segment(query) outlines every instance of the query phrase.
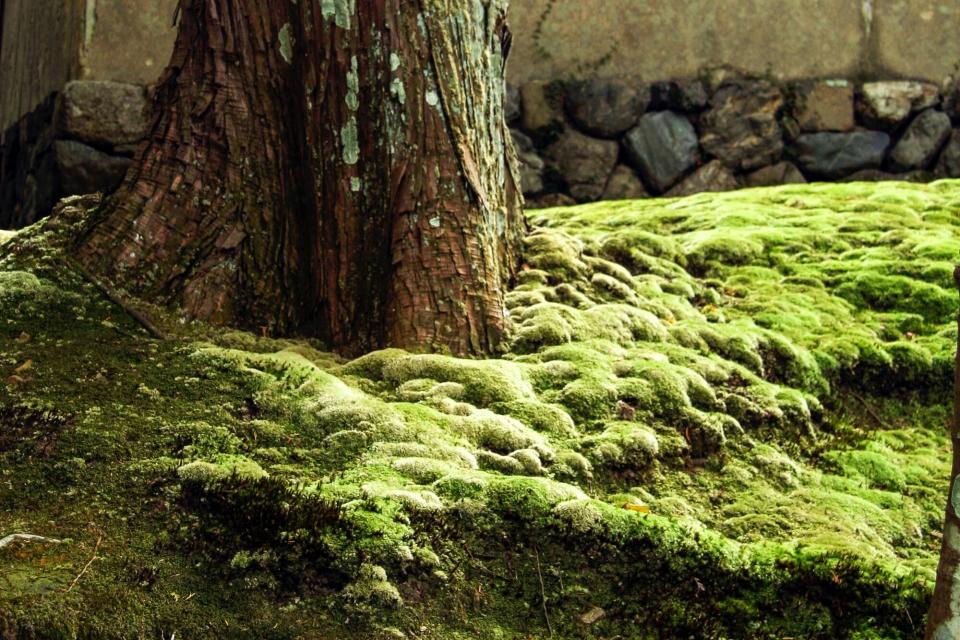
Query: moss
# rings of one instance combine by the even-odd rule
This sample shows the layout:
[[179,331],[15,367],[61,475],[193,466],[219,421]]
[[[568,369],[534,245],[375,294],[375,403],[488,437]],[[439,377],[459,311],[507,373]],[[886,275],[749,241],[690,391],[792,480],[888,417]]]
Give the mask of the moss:
[[268,475],[257,463],[242,455],[219,454],[208,460],[197,460],[181,466],[177,469],[177,475],[182,481],[197,484],[208,489],[213,489],[220,483],[234,478],[245,481],[257,481],[268,477]]
[[633,422],[612,422],[606,424],[606,428],[601,434],[587,438],[582,441],[582,448],[588,452],[589,457],[595,465],[617,468],[627,468],[635,470],[642,470],[650,466],[659,454],[659,443],[655,432],[647,427]]
[[[386,349],[346,363],[308,343],[170,322],[172,341],[148,341],[133,322],[58,262],[52,231],[38,227],[18,234],[0,260],[0,278],[18,284],[0,288],[0,367],[4,377],[30,359],[25,380],[0,386],[0,465],[17,479],[15,496],[0,494],[0,507],[20,528],[76,537],[93,521],[126,550],[123,566],[108,552],[70,595],[53,567],[82,566],[96,537],[30,565],[20,556],[0,578],[0,621],[9,609],[20,626],[55,620],[70,638],[121,628],[205,638],[231,634],[217,620],[242,621],[255,637],[370,637],[416,626],[423,637],[537,637],[547,633],[528,607],[546,596],[556,635],[630,636],[645,628],[681,637],[847,637],[876,630],[882,637],[913,637],[930,594],[948,465],[945,398],[956,340],[948,252],[955,250],[954,186],[802,186],[677,200],[610,203],[543,211],[508,306],[517,331],[503,359],[472,360]],[[38,574],[61,586],[32,601],[2,596],[4,581],[11,575],[27,590]],[[586,629],[576,618],[596,605],[615,612]],[[651,507],[646,515],[621,508],[637,499]],[[156,566],[155,589],[137,585]],[[169,605],[171,591],[199,596]]]
[[463,399],[472,404],[481,407],[497,402],[533,398],[533,390],[526,378],[522,366],[506,361],[475,361],[458,359],[447,356],[425,354],[421,355],[409,355],[393,358],[383,366],[382,375],[385,381],[398,386],[411,380],[427,378],[440,382],[461,384],[464,390]]

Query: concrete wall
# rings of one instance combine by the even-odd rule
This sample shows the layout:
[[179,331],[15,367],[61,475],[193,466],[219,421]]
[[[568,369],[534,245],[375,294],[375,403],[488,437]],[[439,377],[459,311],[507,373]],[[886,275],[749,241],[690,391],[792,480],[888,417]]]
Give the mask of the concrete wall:
[[173,20],[177,0],[90,0],[96,7],[93,23],[89,27],[89,34],[82,61],[82,79],[109,80],[144,84],[155,82],[168,63],[176,35]]
[[[512,0],[511,17],[515,36],[510,71],[512,83],[521,84],[527,80],[598,76],[653,80],[693,77],[705,67],[727,65],[752,74],[770,73],[785,79],[837,76],[858,79],[918,78],[940,83],[960,60],[960,1],[946,0]],[[166,64],[175,36],[172,21],[176,0],[5,0],[3,48],[0,57],[0,132],[71,78],[119,80],[146,83],[156,79]]]
[[727,65],[752,74],[770,73],[785,79],[834,76],[861,79],[917,78],[940,83],[960,60],[960,1],[921,0],[514,0],[511,8],[515,42],[510,74],[518,85],[527,80],[595,76],[634,78],[653,80],[692,77],[705,67]]
[[23,115],[31,111],[53,92],[60,91],[65,83],[78,76],[86,0],[5,0],[3,20],[3,48],[0,52],[0,131],[4,131]]
[[156,80],[168,61],[176,33],[172,25],[176,0],[4,0],[2,50],[0,54],[0,133],[35,108],[51,93],[62,89],[65,83],[74,79],[113,80],[146,84]]

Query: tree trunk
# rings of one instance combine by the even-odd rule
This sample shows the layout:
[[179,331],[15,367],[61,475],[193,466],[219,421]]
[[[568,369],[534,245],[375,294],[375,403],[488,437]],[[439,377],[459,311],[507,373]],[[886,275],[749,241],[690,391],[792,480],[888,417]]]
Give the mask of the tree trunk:
[[[954,404],[952,422],[950,429],[953,448],[953,461],[950,486],[945,519],[941,551],[933,599],[927,622],[926,635],[927,640],[960,640],[960,351],[958,351],[954,373]],[[960,289],[960,266],[953,272],[958,289]],[[958,328],[960,328],[960,317],[958,317]]]
[[508,323],[502,294],[517,265],[524,224],[513,150],[503,113],[503,86],[509,37],[502,0],[181,0],[179,34],[172,60],[156,92],[151,131],[121,189],[106,206],[78,247],[82,262],[140,296],[179,305],[192,317],[278,333],[316,336],[344,353],[354,354],[388,345],[477,354],[497,349]]

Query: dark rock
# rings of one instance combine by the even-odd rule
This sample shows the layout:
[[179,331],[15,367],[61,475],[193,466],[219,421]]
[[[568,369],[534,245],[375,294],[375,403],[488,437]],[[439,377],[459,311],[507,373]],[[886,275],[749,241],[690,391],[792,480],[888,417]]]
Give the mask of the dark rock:
[[785,101],[779,89],[765,82],[744,82],[723,85],[712,99],[712,107],[704,113],[701,122],[701,144],[706,152],[722,161],[731,169],[748,171],[775,162],[780,158],[783,148],[782,132],[777,121],[777,115]]
[[948,142],[944,148],[938,161],[935,172],[936,176],[940,178],[960,178],[960,130],[954,130]]
[[667,110],[692,113],[700,111],[708,105],[709,97],[703,83],[699,81],[663,81],[651,84],[651,98],[649,108],[655,111]]
[[840,131],[850,131],[855,128],[854,107],[854,86],[846,80],[828,80],[815,82],[800,83],[794,87],[797,103],[795,116],[801,130],[805,132]]
[[640,199],[650,197],[643,184],[632,168],[625,165],[618,165],[614,170],[601,197],[602,200],[625,200]]
[[520,120],[522,113],[521,96],[518,88],[511,84],[507,83],[505,88],[504,101],[504,113],[507,124],[513,124]]
[[713,160],[698,169],[666,194],[669,197],[682,197],[705,192],[721,192],[735,190],[740,186],[736,178],[730,170],[720,160]]
[[632,164],[641,174],[647,183],[658,193],[663,193],[679,181],[698,161],[698,141],[696,132],[692,124],[683,116],[670,111],[647,113],[642,117],[637,126],[628,133],[624,140],[626,154]]
[[131,84],[103,81],[75,81],[67,84],[60,98],[57,110],[60,135],[103,147],[134,143],[142,139],[146,132],[146,95],[143,87]]
[[895,173],[887,172],[877,169],[865,169],[847,176],[840,181],[845,182],[868,182],[891,181],[901,181],[917,183],[924,183],[933,180],[933,173],[926,171],[915,171],[903,173]]
[[79,142],[62,140],[54,143],[53,152],[59,177],[61,195],[74,195],[98,192],[108,193],[114,191],[121,183],[132,161],[127,158],[111,156]]
[[510,132],[515,147],[518,153],[535,153],[536,151],[533,140],[523,132],[516,129],[511,129]]
[[595,79],[575,82],[568,85],[565,97],[565,104],[569,117],[578,128],[592,135],[603,138],[617,138],[635,125],[646,109],[650,99],[649,89],[645,86],[634,86],[612,81]]
[[787,161],[783,161],[774,165],[764,167],[746,176],[745,181],[747,185],[752,187],[771,186],[786,184],[797,184],[806,183],[806,180],[801,171],[793,164]]
[[862,119],[868,126],[886,130],[894,129],[913,113],[937,105],[940,100],[938,88],[934,84],[912,81],[867,82],[862,86],[858,107]]
[[558,89],[555,84],[539,81],[532,81],[523,85],[520,90],[522,106],[522,115],[521,120],[523,130],[529,133],[539,133],[546,129],[554,128],[562,125],[562,98]]
[[929,109],[919,114],[910,124],[902,137],[893,149],[890,155],[891,167],[898,172],[929,168],[951,135],[951,120],[945,113],[933,109]]
[[546,150],[546,158],[567,184],[569,194],[579,202],[595,201],[601,197],[618,158],[618,145],[615,141],[601,140],[587,136],[573,130],[567,130]]
[[847,133],[815,133],[802,135],[789,147],[788,154],[805,173],[821,179],[836,179],[862,169],[875,168],[880,166],[890,145],[890,137],[887,133],[872,131],[855,131]]
[[569,206],[577,205],[577,201],[565,194],[559,193],[549,193],[527,201],[526,206],[527,209],[538,209]]

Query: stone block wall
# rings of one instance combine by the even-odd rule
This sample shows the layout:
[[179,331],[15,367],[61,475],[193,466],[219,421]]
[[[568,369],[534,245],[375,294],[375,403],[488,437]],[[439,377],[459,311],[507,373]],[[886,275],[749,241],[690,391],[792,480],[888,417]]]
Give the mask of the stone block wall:
[[716,70],[700,80],[642,83],[598,79],[565,83],[533,81],[508,90],[508,114],[520,160],[523,189],[530,207],[655,196],[683,196],[701,192],[811,181],[896,180],[922,181],[960,176],[960,112],[957,90],[919,81],[855,82],[844,80],[821,80],[781,83]]
[[0,228],[18,228],[32,223],[49,212],[56,201],[65,196],[95,192],[110,193],[118,187],[131,163],[137,145],[145,133],[146,91],[141,85],[99,81],[75,81],[67,84],[63,91],[52,95],[36,109],[6,131],[0,159]]

